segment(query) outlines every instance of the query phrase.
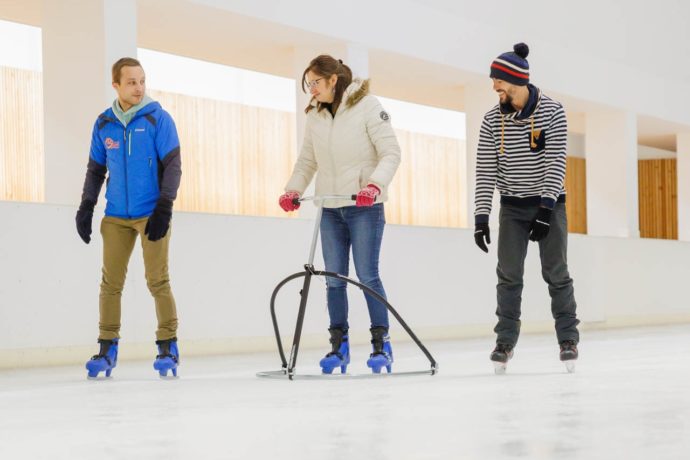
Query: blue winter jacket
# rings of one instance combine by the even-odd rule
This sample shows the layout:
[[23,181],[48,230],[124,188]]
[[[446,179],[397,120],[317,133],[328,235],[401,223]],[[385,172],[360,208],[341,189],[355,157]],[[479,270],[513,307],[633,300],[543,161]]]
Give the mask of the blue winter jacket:
[[93,128],[89,162],[82,198],[96,203],[106,172],[108,173],[105,198],[107,203],[105,213],[108,216],[131,219],[149,216],[153,211],[159,199],[175,200],[181,175],[180,147],[175,123],[169,114],[163,110],[158,102],[151,102],[140,109],[134,116],[126,127],[121,123],[110,108],[99,116]]

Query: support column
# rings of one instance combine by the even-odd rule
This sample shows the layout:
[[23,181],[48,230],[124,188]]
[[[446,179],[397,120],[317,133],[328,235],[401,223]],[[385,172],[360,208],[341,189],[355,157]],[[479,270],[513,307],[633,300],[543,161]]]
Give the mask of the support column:
[[369,70],[369,51],[365,46],[351,43],[346,46],[345,55],[341,57],[335,56],[337,59],[341,59],[345,64],[349,66],[353,74],[353,78],[367,79],[370,75]]
[[678,214],[678,240],[683,241],[690,242],[690,133],[679,133],[677,136],[677,192]]
[[[136,0],[102,0],[104,9],[104,22],[105,42],[103,47],[104,53],[104,70],[106,77],[104,84],[106,104],[110,105],[116,96],[112,83],[111,70],[114,63],[122,57],[130,57],[137,58],[137,11]],[[146,71],[146,63],[142,61],[142,66]]]
[[[487,77],[465,86],[464,91],[464,103],[466,119],[466,144],[465,195],[467,222],[468,228],[474,228],[475,195],[476,175],[476,159],[481,125],[485,114],[498,103],[498,95],[493,91],[491,80]],[[498,208],[500,204],[499,193],[495,191],[490,219],[490,226],[495,229],[498,225]]]
[[637,148],[637,126],[635,113],[609,110],[586,112],[585,129],[585,143],[587,186],[587,212],[588,234],[595,236],[639,237],[638,159]]
[[123,56],[136,57],[136,0],[46,0],[43,4],[43,21],[42,26],[45,169],[45,203],[75,205],[79,203],[89,151],[92,128],[98,114],[112,104],[115,94],[111,86],[111,66],[116,59]]

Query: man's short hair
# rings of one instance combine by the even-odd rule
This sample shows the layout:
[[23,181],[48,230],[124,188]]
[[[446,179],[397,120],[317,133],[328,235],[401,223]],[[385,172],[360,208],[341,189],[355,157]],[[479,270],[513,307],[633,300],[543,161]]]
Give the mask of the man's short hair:
[[123,57],[118,60],[113,64],[112,69],[112,83],[120,83],[121,73],[121,69],[128,66],[133,67],[142,67],[140,62],[137,59],[129,57]]

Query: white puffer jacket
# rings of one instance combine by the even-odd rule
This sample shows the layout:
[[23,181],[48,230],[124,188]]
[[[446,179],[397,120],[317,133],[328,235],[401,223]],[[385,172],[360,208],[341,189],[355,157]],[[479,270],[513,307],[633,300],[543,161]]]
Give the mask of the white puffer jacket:
[[[308,112],[303,145],[292,175],[285,188],[286,191],[297,191],[302,195],[317,171],[315,195],[354,195],[369,184],[373,184],[380,188],[382,193],[376,201],[385,201],[387,197],[387,189],[400,163],[401,154],[399,145],[388,115],[384,110],[377,98],[369,94],[369,82],[356,79],[347,88],[343,96],[343,100],[334,118],[326,108],[318,112],[316,107]],[[353,201],[341,200],[335,200],[324,203],[325,207],[334,208],[354,205]]]

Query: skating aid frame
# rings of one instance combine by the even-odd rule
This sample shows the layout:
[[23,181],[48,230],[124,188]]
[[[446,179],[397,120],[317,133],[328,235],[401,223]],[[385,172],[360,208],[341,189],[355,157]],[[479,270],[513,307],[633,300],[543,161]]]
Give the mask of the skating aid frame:
[[[400,315],[385,298],[367,286],[343,275],[332,272],[315,270],[313,264],[323,207],[323,202],[330,199],[355,199],[355,196],[330,195],[319,197],[302,197],[299,201],[313,200],[317,205],[317,213],[308,263],[304,265],[304,271],[295,273],[282,280],[273,291],[270,302],[270,311],[281,363],[281,370],[257,372],[257,377],[278,378],[282,379],[286,377],[290,380],[301,378],[339,379],[344,378],[378,378],[390,376],[435,375],[438,371],[438,366],[435,360],[428,350],[410,328]],[[329,278],[336,278],[358,287],[385,305],[389,312],[393,315],[430,362],[430,370],[398,372],[389,374],[337,375],[321,374],[317,375],[297,374],[295,371],[306,307],[312,276],[323,276]],[[279,290],[289,282],[300,277],[304,277],[303,285],[300,294],[300,302],[289,360],[286,360],[275,310],[275,301]]]

